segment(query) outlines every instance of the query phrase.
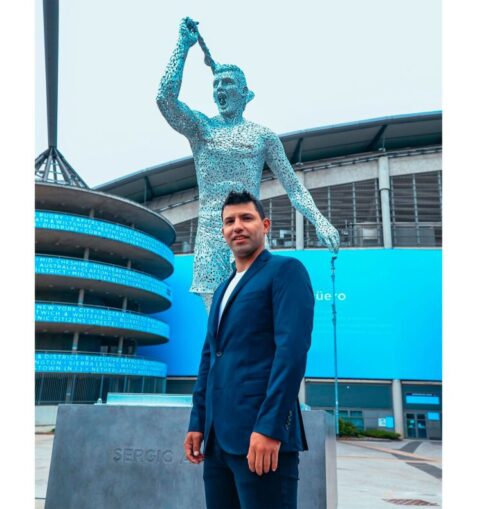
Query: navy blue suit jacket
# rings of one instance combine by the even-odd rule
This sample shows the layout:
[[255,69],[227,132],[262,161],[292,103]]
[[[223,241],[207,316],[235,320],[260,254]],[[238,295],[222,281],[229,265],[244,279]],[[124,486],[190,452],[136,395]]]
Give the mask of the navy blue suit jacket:
[[309,275],[301,262],[293,258],[282,256],[273,256],[265,249],[250,266],[233,291],[223,312],[219,327],[217,327],[220,303],[227,287],[235,272],[216,291],[213,297],[197,380],[194,389],[189,431],[204,432],[204,451],[213,425],[219,445],[230,454],[248,454],[250,435],[254,431],[281,441],[281,452],[307,450],[307,444],[298,399],[299,387],[305,372],[307,353],[310,346],[313,321],[314,297]]

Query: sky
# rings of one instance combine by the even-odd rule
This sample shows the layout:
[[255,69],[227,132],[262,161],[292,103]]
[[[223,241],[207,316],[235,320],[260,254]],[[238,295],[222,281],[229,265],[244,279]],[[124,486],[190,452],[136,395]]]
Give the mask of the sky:
[[[439,0],[293,0],[243,0],[236,2],[186,0],[171,2],[152,0],[60,0],[58,148],[83,179],[92,187],[145,168],[192,155],[187,139],[171,129],[158,110],[155,101],[158,84],[176,43],[180,19],[188,15],[199,22],[199,28],[216,62],[238,64],[246,74],[249,88],[255,92],[255,99],[248,104],[244,117],[270,128],[278,134],[316,127],[385,116],[441,110],[441,8]],[[212,73],[203,62],[203,54],[197,44],[189,51],[180,98],[193,108],[213,117],[217,112],[212,99]],[[47,135],[42,0],[36,0],[35,42],[35,147],[37,155],[47,148]]]

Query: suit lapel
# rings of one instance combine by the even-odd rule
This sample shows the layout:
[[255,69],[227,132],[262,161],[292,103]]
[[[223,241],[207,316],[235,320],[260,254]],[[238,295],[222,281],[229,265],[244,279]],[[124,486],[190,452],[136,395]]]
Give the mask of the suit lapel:
[[235,275],[236,271],[234,270],[227,280],[218,288],[217,292],[216,297],[213,301],[210,311],[210,322],[212,329],[210,332],[213,338],[216,339],[219,311],[221,302],[225,292],[230,282]]
[[[267,250],[263,250],[257,258],[247,270],[240,280],[230,296],[224,309],[222,315],[219,329],[223,322],[229,309],[240,290],[245,286],[258,271],[262,269],[266,262],[270,259],[271,255]],[[216,303],[216,308],[215,325],[217,328],[218,311],[220,307],[220,303],[227,287],[235,273],[234,273],[225,286],[221,293],[220,299]],[[219,331],[217,329],[217,335]]]

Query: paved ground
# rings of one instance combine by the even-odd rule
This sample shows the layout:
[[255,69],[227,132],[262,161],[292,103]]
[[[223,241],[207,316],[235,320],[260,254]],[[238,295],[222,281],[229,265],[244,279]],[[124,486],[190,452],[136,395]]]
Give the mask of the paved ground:
[[[441,489],[442,479],[441,461],[442,451],[440,442],[420,441],[405,441],[397,442],[341,441],[337,442],[338,509],[389,509],[403,507],[411,507],[405,500],[421,500],[441,507]],[[395,504],[388,501],[394,499],[400,500],[401,504]]]
[[[417,506],[405,502],[411,500],[421,500],[441,508],[441,459],[442,455],[441,442],[409,440],[397,442],[340,440],[337,444],[338,509],[396,509]],[[53,435],[36,434],[36,468],[35,509],[43,509],[53,442]],[[387,501],[393,499],[398,500],[402,503],[397,504]]]

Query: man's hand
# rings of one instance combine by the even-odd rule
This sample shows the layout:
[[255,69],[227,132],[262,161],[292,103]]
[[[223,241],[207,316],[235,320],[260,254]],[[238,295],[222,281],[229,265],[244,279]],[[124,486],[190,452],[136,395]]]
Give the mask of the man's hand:
[[203,433],[199,432],[188,432],[185,439],[184,444],[184,448],[186,457],[191,463],[198,464],[202,462],[205,457],[200,451],[201,446],[203,439]]
[[276,470],[278,466],[278,455],[281,444],[280,441],[266,436],[256,432],[252,432],[250,439],[250,444],[247,456],[249,468],[250,470],[260,476],[264,473],[268,473],[271,467],[272,471]]

